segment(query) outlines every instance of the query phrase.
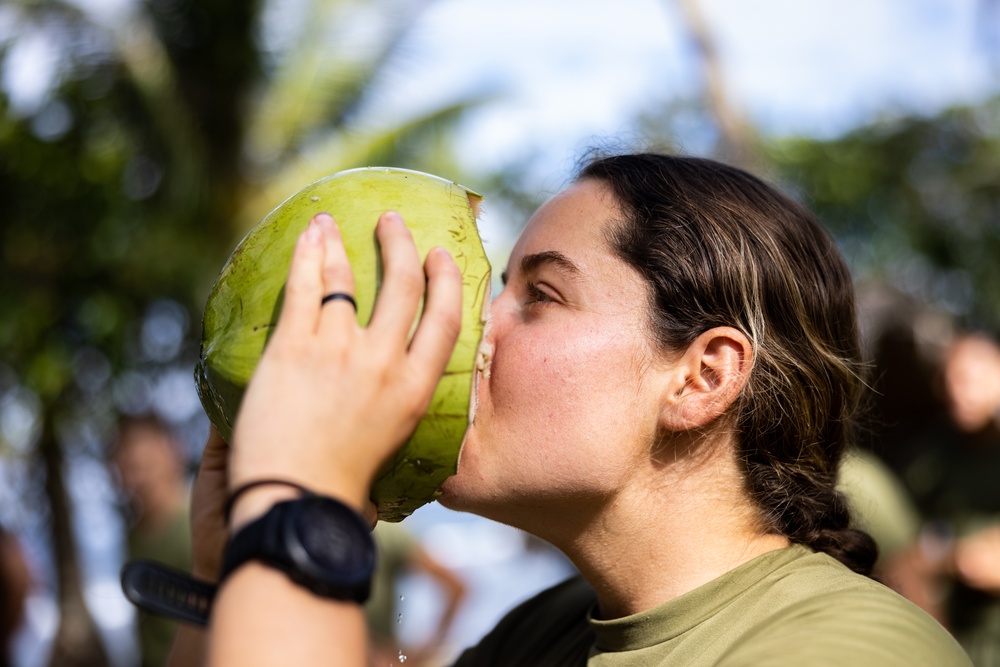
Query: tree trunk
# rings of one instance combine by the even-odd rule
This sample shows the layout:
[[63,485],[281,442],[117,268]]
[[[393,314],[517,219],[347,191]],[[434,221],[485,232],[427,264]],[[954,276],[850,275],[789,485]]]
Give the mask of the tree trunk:
[[54,433],[51,414],[46,414],[38,450],[46,473],[45,491],[50,511],[50,527],[52,548],[57,577],[58,591],[59,625],[53,640],[49,662],[50,667],[107,667],[110,663],[96,625],[84,602],[82,580],[73,532],[70,504],[63,477],[63,453]]
[[751,167],[756,155],[752,131],[739,110],[732,102],[727,92],[724,75],[716,46],[709,27],[696,0],[679,0],[679,5],[700,59],[703,72],[706,100],[710,111],[715,120],[719,133],[716,152],[719,156],[729,162],[742,167]]

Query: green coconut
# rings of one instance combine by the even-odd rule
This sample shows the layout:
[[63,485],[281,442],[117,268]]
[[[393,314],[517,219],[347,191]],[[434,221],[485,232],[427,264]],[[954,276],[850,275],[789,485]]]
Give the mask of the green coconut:
[[475,388],[483,361],[479,352],[488,307],[491,269],[477,230],[476,218],[481,197],[463,186],[435,176],[408,170],[372,167],[341,172],[312,183],[283,202],[251,230],[232,253],[212,289],[204,313],[201,352],[195,373],[198,393],[209,418],[228,442],[244,391],[278,319],[295,241],[315,212],[328,211],[338,222],[355,278],[358,322],[366,327],[372,313],[382,276],[380,251],[374,232],[378,218],[385,210],[398,210],[411,230],[422,259],[434,246],[446,247],[463,272],[462,331],[445,372],[436,389],[427,412],[409,439],[378,475],[371,492],[382,520],[398,521],[436,497],[439,485],[456,470],[461,445],[474,411]]

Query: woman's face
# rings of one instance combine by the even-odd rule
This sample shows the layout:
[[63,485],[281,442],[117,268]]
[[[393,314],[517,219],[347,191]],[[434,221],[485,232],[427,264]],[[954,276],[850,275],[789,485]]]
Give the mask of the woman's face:
[[944,368],[944,381],[948,406],[953,421],[963,432],[974,433],[986,428],[996,419],[997,411],[1000,406],[1000,351],[989,341],[973,337],[961,340],[952,347]]
[[478,411],[463,448],[458,474],[443,484],[442,504],[522,526],[542,508],[584,510],[589,503],[605,503],[639,471],[645,469],[656,433],[660,394],[656,370],[665,367],[648,334],[646,285],[637,272],[612,254],[606,235],[618,215],[612,193],[598,181],[586,180],[574,184],[541,207],[531,219],[512,252],[505,275],[505,288],[492,303],[490,330],[486,339],[494,347],[489,377],[480,382]]

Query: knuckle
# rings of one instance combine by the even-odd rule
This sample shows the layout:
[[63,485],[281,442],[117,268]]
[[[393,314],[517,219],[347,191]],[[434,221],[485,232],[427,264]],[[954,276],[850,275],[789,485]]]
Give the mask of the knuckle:
[[272,360],[279,363],[284,364],[296,361],[304,354],[304,347],[297,337],[286,335],[284,331],[279,327],[267,348],[266,355]]
[[443,314],[440,320],[440,327],[444,336],[450,340],[457,339],[461,331],[461,312],[448,312]]
[[339,264],[329,265],[324,267],[323,274],[324,280],[327,285],[333,284],[338,285],[349,284],[353,283],[353,275],[349,267]]
[[401,292],[410,297],[420,297],[424,292],[425,286],[423,276],[418,272],[412,270],[408,270],[400,273],[398,277],[398,285]]
[[430,406],[430,396],[428,392],[414,391],[410,393],[411,399],[407,407],[407,417],[414,423],[418,422],[426,413]]
[[315,291],[316,287],[314,281],[301,278],[299,279],[289,279],[285,285],[285,293],[286,299],[290,297],[295,298],[306,296]]

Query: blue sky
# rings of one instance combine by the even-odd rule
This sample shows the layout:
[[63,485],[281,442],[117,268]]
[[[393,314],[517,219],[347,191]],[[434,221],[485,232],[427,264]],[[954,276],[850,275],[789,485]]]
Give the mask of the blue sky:
[[[703,80],[677,0],[443,0],[430,4],[401,48],[395,65],[381,82],[369,115],[372,123],[484,91],[496,96],[466,119],[460,130],[461,158],[471,174],[528,157],[529,182],[541,192],[554,192],[564,184],[582,150],[609,137],[635,138],[635,118],[638,111],[653,111],[676,97],[699,95]],[[992,33],[984,27],[982,8],[989,0],[700,0],[699,5],[716,40],[730,99],[760,131],[773,136],[795,134],[831,137],[879,117],[901,114],[928,114],[955,103],[973,102],[1000,92],[1000,3],[993,2]],[[488,191],[481,228],[491,260],[501,267],[513,241],[512,232],[524,222],[491,205]],[[675,136],[673,140],[691,152],[702,150],[695,137]]]
[[[497,89],[502,95],[466,123],[463,135],[471,164],[492,165],[537,150],[540,171],[564,172],[576,151],[594,137],[628,133],[635,110],[652,108],[677,95],[697,93],[702,83],[676,3],[664,0],[449,0],[433,4],[418,24],[391,79],[383,82],[386,113],[480,90]],[[716,37],[732,98],[761,129],[772,134],[801,133],[830,136],[884,113],[932,111],[953,102],[977,100],[997,90],[1000,76],[988,67],[986,30],[977,26],[977,0],[701,0],[703,12]]]
[[[461,135],[468,166],[482,170],[531,153],[538,174],[565,174],[577,152],[596,138],[629,133],[635,113],[699,91],[702,82],[676,0],[439,0],[429,2],[400,49],[395,66],[380,83],[380,93],[369,113],[372,122],[409,116],[418,110],[480,92],[492,92],[496,97],[466,121]],[[950,103],[976,100],[1000,90],[1000,6],[995,0],[700,0],[699,4],[717,42],[731,97],[754,124],[769,134],[802,133],[829,137],[886,112],[931,112]],[[0,80],[29,102],[43,93],[54,63],[50,46],[30,36],[16,41]],[[107,22],[127,12],[136,0],[72,0]],[[271,24],[279,24],[308,12],[309,0],[272,0]],[[10,11],[0,7],[0,42],[11,35]],[[993,6],[991,16],[982,16],[982,6]]]

